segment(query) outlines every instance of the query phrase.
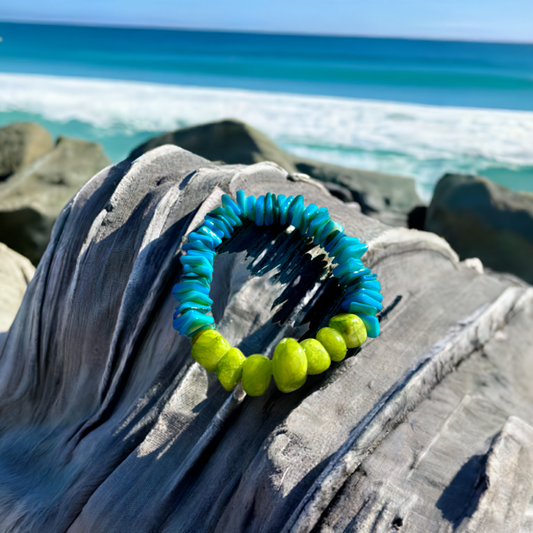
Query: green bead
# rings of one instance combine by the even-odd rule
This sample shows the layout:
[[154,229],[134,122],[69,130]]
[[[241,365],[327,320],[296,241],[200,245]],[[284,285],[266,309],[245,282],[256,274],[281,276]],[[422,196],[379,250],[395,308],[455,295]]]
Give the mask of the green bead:
[[291,392],[301,387],[306,382],[307,368],[308,366],[305,351],[302,347],[296,340],[289,338],[285,338],[280,341],[276,348],[272,359],[272,363],[274,379],[279,390],[285,393]]
[[308,338],[299,343],[304,349],[306,355],[308,366],[307,373],[311,375],[320,374],[329,368],[331,364],[331,359],[327,351],[321,343],[317,339]]
[[216,331],[211,329],[203,332],[193,345],[191,352],[192,357],[207,370],[211,372],[215,372],[220,359],[230,350],[231,346],[221,334]]
[[317,332],[316,338],[324,347],[333,361],[341,361],[345,358],[347,350],[346,342],[340,333],[336,330],[330,327],[324,327]]
[[240,350],[236,348],[232,348],[222,356],[216,368],[217,377],[224,388],[228,391],[233,390],[241,379],[243,365],[246,359]]
[[363,344],[367,338],[367,332],[364,323],[357,315],[351,314],[340,314],[335,316],[330,320],[328,325],[339,332],[344,339],[348,348],[355,348]]
[[242,372],[242,385],[245,392],[250,396],[260,396],[265,393],[270,383],[272,372],[272,361],[264,355],[257,354],[247,357],[243,365]]

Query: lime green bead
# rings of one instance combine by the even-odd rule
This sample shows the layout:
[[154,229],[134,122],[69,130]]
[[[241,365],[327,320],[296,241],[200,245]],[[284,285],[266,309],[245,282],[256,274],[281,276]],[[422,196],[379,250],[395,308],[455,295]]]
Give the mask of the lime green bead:
[[304,349],[306,356],[308,365],[307,372],[310,375],[320,374],[329,368],[331,364],[331,359],[327,351],[319,341],[315,339],[310,338],[302,341],[300,344]]
[[330,327],[324,327],[317,332],[316,338],[324,347],[333,361],[341,361],[345,358],[347,350],[347,345],[342,335],[336,330]]
[[363,344],[367,338],[367,332],[364,323],[357,315],[351,314],[340,314],[331,318],[328,325],[339,332],[344,339],[348,348],[356,348]]
[[272,363],[274,379],[279,390],[286,393],[291,392],[301,387],[306,382],[307,370],[308,365],[305,351],[302,347],[296,340],[289,338],[285,338],[277,345],[272,359]]
[[272,372],[272,361],[264,355],[257,354],[247,357],[243,365],[242,372],[242,385],[245,392],[250,396],[259,396],[265,393],[270,383]]
[[208,371],[215,372],[218,363],[222,356],[230,350],[231,346],[221,334],[214,330],[205,330],[194,343],[191,352],[192,357]]
[[230,391],[234,389],[241,379],[243,365],[246,359],[240,350],[236,348],[232,348],[222,356],[216,368],[217,377],[224,388],[228,391]]

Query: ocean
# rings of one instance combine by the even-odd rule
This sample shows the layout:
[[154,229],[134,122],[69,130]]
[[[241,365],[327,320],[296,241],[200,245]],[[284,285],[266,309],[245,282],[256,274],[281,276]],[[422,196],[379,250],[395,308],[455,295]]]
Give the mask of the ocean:
[[0,23],[0,126],[16,120],[31,120],[44,125],[55,135],[65,135],[99,141],[113,161],[120,161],[138,144],[160,132],[225,118],[242,119],[265,133],[285,149],[296,154],[336,164],[414,177],[420,197],[428,201],[437,180],[446,172],[478,173],[516,190],[533,191],[533,45],[257,34],[175,30],[157,30],[7,23]]

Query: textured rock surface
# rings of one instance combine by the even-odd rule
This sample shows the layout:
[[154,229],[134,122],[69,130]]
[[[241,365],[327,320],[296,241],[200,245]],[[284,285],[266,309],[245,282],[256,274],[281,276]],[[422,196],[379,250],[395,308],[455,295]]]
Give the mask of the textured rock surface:
[[166,144],[174,144],[208,159],[212,161],[222,161],[229,164],[251,164],[264,161],[274,161],[290,173],[301,172],[326,183],[335,195],[345,201],[353,201],[359,203],[364,213],[392,225],[407,226],[407,214],[417,205],[422,204],[416,193],[414,179],[349,168],[307,159],[295,156],[283,150],[265,135],[248,125],[234,120],[227,120],[183,129],[161,135],[150,140],[133,150],[129,157],[134,158],[158,146]]
[[465,175],[447,175],[438,182],[433,198],[426,214],[425,229],[439,234],[448,241],[461,258],[477,257],[487,266],[497,271],[510,272],[533,284],[533,195],[518,193],[481,177]]
[[36,124],[28,122],[19,122],[0,128],[0,181],[31,163],[54,147],[54,140],[48,131]]
[[8,330],[17,312],[29,282],[33,276],[35,269],[28,259],[15,252],[0,242],[0,333]]
[[54,149],[10,177],[0,185],[0,241],[30,259],[35,265],[39,261],[48,243],[52,227],[58,215],[65,204],[88,179],[104,167],[111,163],[98,144],[84,141],[60,137]]
[[[0,530],[8,532],[201,532],[406,531],[420,533],[460,530],[509,531],[507,524],[530,525],[531,429],[533,422],[533,290],[509,276],[486,275],[462,262],[444,240],[432,234],[399,228],[391,229],[333,198],[318,182],[292,176],[270,162],[249,166],[218,166],[169,145],[101,172],[86,184],[62,212],[0,356]],[[271,384],[264,397],[249,398],[239,389],[230,394],[190,357],[190,342],[172,329],[172,287],[181,274],[180,250],[185,237],[218,202],[223,190],[233,195],[241,187],[248,194],[304,194],[306,201],[325,206],[349,233],[370,243],[363,260],[381,279],[386,309],[381,334],[319,376],[310,376],[302,389],[283,395]],[[212,286],[213,312],[223,335],[246,354],[271,354],[281,336],[305,337],[313,335],[337,311],[342,300],[338,285],[327,276],[330,266],[319,251],[293,233],[245,225],[219,249]]]

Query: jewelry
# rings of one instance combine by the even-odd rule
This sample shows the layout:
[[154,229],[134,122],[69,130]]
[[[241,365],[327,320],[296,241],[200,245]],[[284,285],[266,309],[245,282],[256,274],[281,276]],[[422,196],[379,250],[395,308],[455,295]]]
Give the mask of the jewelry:
[[[173,296],[179,302],[174,315],[174,328],[182,334],[192,338],[193,347],[191,353],[194,359],[211,372],[216,372],[219,380],[226,390],[231,390],[241,381],[245,392],[253,397],[265,393],[273,374],[277,386],[283,392],[290,392],[304,385],[307,374],[318,374],[328,369],[332,361],[343,361],[348,348],[356,348],[365,342],[367,337],[377,337],[379,333],[379,322],[375,315],[382,310],[381,286],[375,275],[362,263],[361,258],[369,247],[356,238],[345,235],[344,228],[330,218],[327,208],[318,208],[314,203],[306,206],[302,195],[288,197],[269,193],[258,197],[248,196],[241,189],[237,194],[237,204],[227,195],[222,195],[222,205],[207,214],[202,225],[189,234],[188,241],[183,247],[185,254],[180,259],[184,269],[180,281],[173,289]],[[330,319],[328,326],[319,330],[315,339],[306,339],[300,343],[290,338],[282,339],[275,350],[271,360],[260,353],[245,357],[240,350],[231,346],[215,328],[213,317],[209,315],[213,301],[209,297],[216,247],[234,233],[235,227],[242,225],[242,219],[248,219],[260,226],[280,225],[293,226],[305,237],[312,238],[314,244],[322,246],[337,265],[332,271],[345,292],[341,308],[345,312]]]

